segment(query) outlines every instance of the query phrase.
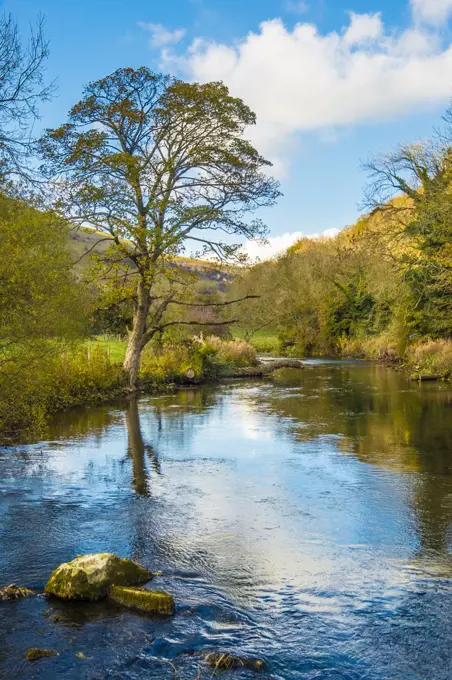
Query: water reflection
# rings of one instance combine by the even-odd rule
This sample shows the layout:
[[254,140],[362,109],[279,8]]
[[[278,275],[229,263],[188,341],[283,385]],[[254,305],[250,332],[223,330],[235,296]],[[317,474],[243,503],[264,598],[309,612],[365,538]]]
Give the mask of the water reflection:
[[[365,679],[449,680],[452,663],[452,571],[451,567],[452,483],[452,391],[445,385],[419,385],[406,382],[401,375],[374,365],[317,363],[301,372],[283,372],[272,382],[233,383],[215,388],[198,388],[65,415],[54,420],[47,443],[0,452],[0,572],[2,580],[41,584],[54,565],[82,552],[109,550],[132,557],[165,574],[155,585],[172,591],[178,604],[177,616],[169,621],[149,619],[106,605],[51,605],[40,598],[0,611],[0,667],[8,678],[28,678],[29,669],[21,660],[28,645],[58,648],[60,656],[35,667],[40,678],[174,678],[173,662],[184,680],[198,677],[198,653],[206,647],[265,657],[270,669],[264,678],[291,680]],[[233,677],[245,680],[251,675],[240,671]],[[78,650],[90,659],[81,664]]]
[[[306,371],[300,384],[287,398],[281,398],[281,393],[272,391],[265,395],[265,402],[271,412],[277,412],[281,418],[291,418],[297,439],[304,441],[323,435],[332,434],[340,436],[339,447],[345,454],[352,452],[362,461],[402,473],[417,473],[411,501],[416,517],[415,526],[419,541],[418,557],[424,554],[430,557],[441,555],[448,558],[451,542],[452,499],[451,494],[452,459],[452,388],[446,384],[417,384],[406,380],[404,376],[377,365],[369,365],[366,369],[361,365],[345,364],[334,367],[318,367]],[[283,391],[288,379],[280,376],[279,380]],[[292,373],[292,385],[296,378]]]
[[[136,400],[131,399],[125,411],[125,419],[128,437],[128,454],[132,461],[132,485],[136,493],[140,495],[147,496],[150,494],[149,477],[146,460],[148,460],[156,474],[161,474],[161,469],[155,448],[150,444],[145,444],[142,433],[139,416],[138,404]],[[156,416],[159,430],[161,431],[161,413],[157,409]]]

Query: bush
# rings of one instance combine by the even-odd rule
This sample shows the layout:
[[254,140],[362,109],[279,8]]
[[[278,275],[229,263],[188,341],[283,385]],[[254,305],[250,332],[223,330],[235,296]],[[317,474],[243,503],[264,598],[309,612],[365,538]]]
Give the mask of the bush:
[[350,338],[345,336],[341,336],[338,341],[338,347],[340,355],[345,357],[362,358],[366,357],[366,350],[363,341],[356,338]]
[[210,336],[205,339],[200,335],[187,342],[180,344],[167,343],[160,349],[150,346],[143,352],[140,373],[140,378],[143,385],[156,385],[164,383],[183,383],[187,381],[187,376],[190,380],[215,379],[221,371],[221,367],[231,364],[238,366],[247,366],[256,363],[256,350],[243,340],[223,340],[215,336]]
[[160,349],[148,346],[143,353],[142,358],[140,372],[140,379],[143,385],[150,384],[152,385],[166,383],[180,383],[186,381],[188,372],[193,371],[192,379],[204,377],[205,368],[204,361],[198,349],[190,343],[184,344],[166,344]]
[[277,355],[281,353],[281,344],[276,334],[265,333],[261,333],[255,335],[250,338],[249,343],[254,347],[257,352],[261,353]]
[[408,329],[406,324],[401,320],[395,318],[385,331],[377,335],[371,337],[365,336],[348,338],[344,337],[340,338],[338,343],[339,347],[339,351],[342,356],[371,359],[386,362],[399,362],[404,356],[407,348],[408,340]]
[[119,395],[122,390],[122,379],[120,365],[110,363],[107,353],[98,348],[88,350],[72,346],[71,351],[67,350],[56,353],[49,351],[28,358],[28,362],[21,362],[17,356],[14,364],[3,366],[0,375],[0,441],[7,443],[19,439],[26,440],[43,434],[49,417],[52,413],[81,404],[93,404]]

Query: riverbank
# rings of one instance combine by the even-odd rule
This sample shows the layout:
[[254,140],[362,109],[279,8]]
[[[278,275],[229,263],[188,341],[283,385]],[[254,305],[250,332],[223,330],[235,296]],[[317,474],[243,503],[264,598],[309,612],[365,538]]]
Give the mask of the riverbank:
[[401,348],[393,344],[380,346],[373,341],[367,341],[360,343],[344,343],[341,356],[345,357],[372,360],[399,369],[408,377],[414,380],[452,380],[452,340],[431,340],[427,339],[418,341]]
[[[30,441],[45,435],[49,418],[56,413],[78,406],[86,406],[105,403],[127,395],[127,382],[121,367],[126,345],[124,340],[105,336],[69,346],[63,350],[45,353],[28,363],[26,356],[20,366],[13,366],[0,372],[0,445]],[[140,390],[145,393],[167,391],[179,386],[212,382],[227,378],[264,377],[274,370],[270,365],[259,363],[256,347],[241,339],[225,340],[212,336],[206,339],[200,336],[189,341],[150,348],[143,354],[140,375]],[[370,342],[343,346],[339,357],[371,360],[396,368],[413,380],[450,380],[452,376],[452,340],[417,342],[406,349],[403,354],[393,346],[377,347]]]
[[[8,445],[19,441],[23,443],[44,436],[49,419],[54,414],[78,406],[93,406],[129,395],[127,379],[122,369],[122,341],[105,338],[101,341],[91,340],[59,352],[51,353],[43,356],[31,366],[25,364],[16,368],[15,373],[3,373],[0,377],[0,445]],[[260,362],[254,347],[242,340],[223,340],[214,336],[206,338],[200,336],[186,342],[149,348],[143,353],[139,378],[139,392],[146,393],[168,391],[176,387],[218,381],[225,378],[265,377],[274,371],[285,366],[302,368],[302,362],[288,359],[274,362]]]

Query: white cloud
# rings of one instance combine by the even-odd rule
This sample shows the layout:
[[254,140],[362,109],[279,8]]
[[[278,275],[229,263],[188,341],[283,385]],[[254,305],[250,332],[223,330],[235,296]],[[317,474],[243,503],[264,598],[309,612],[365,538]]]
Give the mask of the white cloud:
[[312,24],[300,22],[289,30],[279,18],[262,22],[257,32],[252,32],[233,44],[224,44],[197,38],[185,53],[176,55],[168,48],[162,55],[163,66],[198,81],[223,80],[230,88],[232,94],[243,98],[257,114],[258,124],[248,134],[258,149],[277,164],[276,171],[280,176],[288,158],[293,152],[297,136],[303,132],[337,129],[341,127],[390,119],[437,104],[446,102],[452,94],[452,45],[443,46],[436,31],[416,25],[399,32],[385,30],[380,14],[352,14],[346,26],[340,31],[323,34]]
[[350,47],[355,46],[364,45],[381,39],[384,33],[384,29],[380,14],[358,14],[350,12],[350,24],[344,34],[343,38],[344,44]]
[[333,238],[337,236],[341,230],[337,228],[331,228],[324,231],[319,234],[309,236],[309,238],[316,238],[320,237],[329,238]]
[[[284,252],[297,241],[307,236],[299,231],[294,232],[288,232],[281,235],[269,238],[266,245],[255,241],[249,241],[244,244],[243,249],[244,251],[252,261],[257,259],[262,260],[267,260]],[[319,238],[317,237],[333,238],[338,234],[340,230],[336,228],[332,228],[320,233],[309,235],[308,238]]]
[[447,20],[452,15],[452,0],[410,0],[415,20],[419,22],[434,25],[439,25]]
[[150,44],[152,48],[162,48],[167,46],[176,44],[182,40],[186,33],[185,29],[177,29],[173,31],[166,29],[163,25],[159,24],[142,22],[138,22],[139,27],[151,33]]

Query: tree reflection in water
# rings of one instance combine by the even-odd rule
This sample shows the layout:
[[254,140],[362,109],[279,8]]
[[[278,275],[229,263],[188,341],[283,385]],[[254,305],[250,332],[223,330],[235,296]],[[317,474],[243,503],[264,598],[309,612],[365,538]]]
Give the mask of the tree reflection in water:
[[[338,448],[346,454],[354,454],[362,462],[407,475],[411,485],[411,502],[415,517],[415,529],[419,545],[416,559],[425,558],[450,565],[452,575],[452,563],[449,552],[451,540],[452,510],[450,491],[452,472],[452,388],[449,384],[429,383],[420,384],[409,381],[401,374],[378,365],[344,363],[335,365],[329,364],[305,370],[300,377],[293,372],[280,375],[275,384],[282,390],[272,388],[265,396],[265,407],[270,412],[277,413],[281,423],[288,423],[296,440],[306,441],[327,435],[339,435]],[[291,391],[287,392],[289,382]]]
[[[148,459],[156,474],[161,474],[161,469],[156,450],[151,444],[146,444],[143,438],[140,421],[138,404],[136,399],[131,399],[125,412],[125,420],[128,438],[128,455],[131,459],[132,463],[132,484],[135,491],[138,495],[149,496],[150,494],[149,474],[147,466]],[[159,430],[161,430],[161,414],[158,408],[155,415],[157,419]]]

